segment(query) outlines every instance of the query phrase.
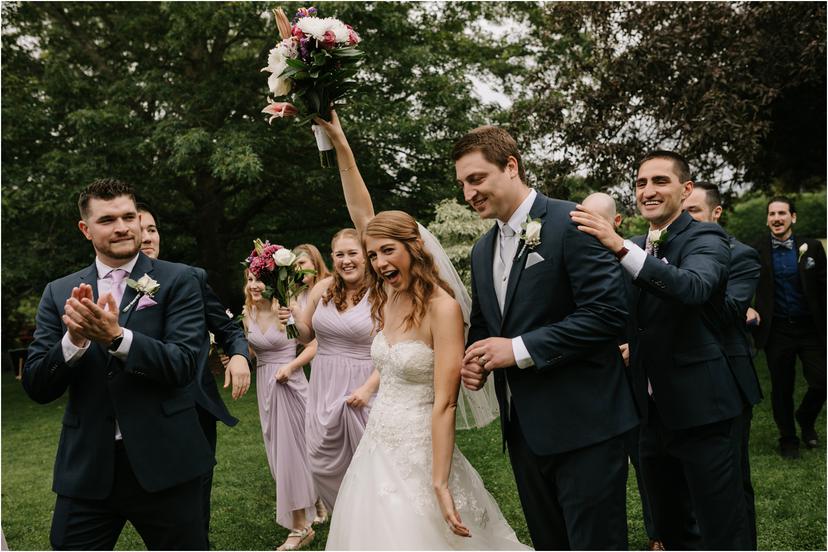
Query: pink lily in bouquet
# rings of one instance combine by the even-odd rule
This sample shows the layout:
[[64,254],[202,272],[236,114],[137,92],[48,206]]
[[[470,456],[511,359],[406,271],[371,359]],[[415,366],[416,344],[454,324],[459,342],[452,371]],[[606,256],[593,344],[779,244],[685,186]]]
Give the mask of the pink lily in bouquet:
[[[262,111],[271,115],[270,122],[275,118],[296,117],[298,124],[306,124],[316,117],[329,119],[332,105],[348,96],[357,84],[351,79],[357,73],[357,65],[364,53],[357,47],[361,39],[352,27],[335,18],[320,18],[315,7],[300,8],[291,23],[281,9],[274,10],[275,17],[281,40],[269,53],[267,66],[261,70],[269,73],[268,86],[275,99]],[[312,125],[320,155],[320,162],[323,167],[335,166],[333,148],[324,130],[316,125]]]

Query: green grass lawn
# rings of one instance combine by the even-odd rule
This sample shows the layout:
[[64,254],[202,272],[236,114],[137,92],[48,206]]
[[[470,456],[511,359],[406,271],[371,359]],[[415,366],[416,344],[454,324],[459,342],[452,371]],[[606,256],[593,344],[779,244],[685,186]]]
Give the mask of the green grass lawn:
[[[0,381],[2,388],[2,456],[0,462],[2,481],[2,527],[11,550],[49,550],[49,531],[55,496],[51,491],[52,469],[65,399],[46,405],[39,405],[26,398],[19,381],[5,372]],[[770,411],[770,403],[767,398],[755,409],[751,445],[751,454],[756,501],[759,548],[765,550],[826,550],[826,461],[824,441],[817,450],[803,450],[799,461],[783,461],[775,451],[776,432]],[[287,531],[275,524],[275,490],[266,461],[258,418],[255,388],[242,399],[233,403],[225,392],[225,399],[241,423],[233,429],[219,425],[218,463],[214,480],[211,542],[214,549],[235,550],[272,550],[285,539]],[[530,543],[507,457],[501,453],[499,428],[496,422],[484,429],[458,433],[458,445],[479,472],[521,540]],[[632,468],[628,485],[629,548],[642,550],[647,543]],[[128,525],[117,545],[118,550],[145,550],[138,534]],[[769,383],[763,357],[760,353],[758,369],[765,393],[769,395]],[[323,550],[328,526],[318,529],[313,548]],[[818,421],[821,439],[825,437],[825,413]],[[805,382],[799,377],[797,393],[800,398]]]

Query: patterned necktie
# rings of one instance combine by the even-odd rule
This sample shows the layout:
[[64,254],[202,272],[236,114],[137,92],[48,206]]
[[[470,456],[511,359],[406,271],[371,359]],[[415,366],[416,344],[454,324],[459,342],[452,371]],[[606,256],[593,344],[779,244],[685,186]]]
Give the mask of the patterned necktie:
[[793,238],[789,238],[785,240],[779,240],[773,237],[772,238],[772,246],[774,249],[778,248],[783,247],[789,250],[793,250],[794,244]]
[[116,305],[120,306],[121,301],[125,290],[125,280],[128,275],[127,271],[122,269],[114,269],[107,274],[105,278],[108,278],[112,280],[110,291]]

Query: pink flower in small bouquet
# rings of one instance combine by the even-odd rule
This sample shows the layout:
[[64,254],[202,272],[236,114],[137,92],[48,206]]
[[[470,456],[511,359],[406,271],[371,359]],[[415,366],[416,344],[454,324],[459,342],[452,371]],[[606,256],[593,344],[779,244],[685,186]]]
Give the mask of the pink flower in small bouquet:
[[[297,257],[291,250],[279,245],[258,239],[254,241],[254,248],[246,259],[242,263],[256,279],[265,284],[265,289],[262,294],[267,300],[275,297],[281,306],[288,307],[292,299],[298,296],[306,287],[303,280],[307,274],[315,274],[315,270],[299,269],[295,263]],[[286,328],[287,338],[292,339],[298,337],[298,331],[291,315]]]
[[[269,123],[275,118],[296,117],[298,124],[305,125],[316,117],[330,119],[331,106],[349,95],[356,85],[352,78],[356,73],[358,64],[364,54],[358,47],[361,39],[352,27],[335,18],[319,18],[316,7],[299,8],[291,23],[281,9],[273,10],[281,39],[269,53],[268,65],[261,70],[270,73],[268,84],[270,91],[278,101],[272,100],[263,111],[271,115]],[[320,154],[320,162],[323,167],[335,167],[333,148],[326,133],[316,125],[312,125]]]

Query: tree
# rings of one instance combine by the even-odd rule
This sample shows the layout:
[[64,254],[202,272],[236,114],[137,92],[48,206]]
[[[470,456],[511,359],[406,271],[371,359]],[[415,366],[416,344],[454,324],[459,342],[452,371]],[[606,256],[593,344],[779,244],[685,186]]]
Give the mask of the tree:
[[[291,246],[306,241],[324,247],[337,228],[351,225],[342,203],[337,171],[320,169],[311,131],[284,120],[265,125],[266,74],[259,72],[278,36],[268,3],[89,3],[3,3],[4,102],[2,107],[3,217],[3,322],[25,296],[39,295],[46,281],[90,263],[89,247],[76,228],[78,216],[74,203],[81,188],[96,177],[112,176],[135,184],[140,196],[159,212],[163,258],[205,267],[218,294],[237,307],[241,282],[240,260],[248,254],[254,236]],[[366,55],[355,100],[339,110],[363,174],[373,193],[377,209],[403,208],[418,218],[429,218],[437,200],[455,195],[453,167],[447,154],[454,139],[483,119],[467,75],[498,46],[496,41],[463,33],[467,23],[482,15],[485,5],[325,2],[320,15],[341,17],[361,34]],[[4,342],[16,330],[4,323]],[[287,14],[303,4],[284,3]]]
[[775,179],[787,190],[825,188],[826,116],[825,3],[755,2],[557,3],[509,5],[512,12],[524,27],[525,56],[519,65],[521,75],[510,82],[521,91],[510,115],[526,144],[545,145],[537,175],[554,187],[577,169],[585,173],[590,186],[598,188],[621,185],[628,194],[636,160],[655,147],[681,150],[690,159],[698,177],[729,185],[753,184],[766,190]]

